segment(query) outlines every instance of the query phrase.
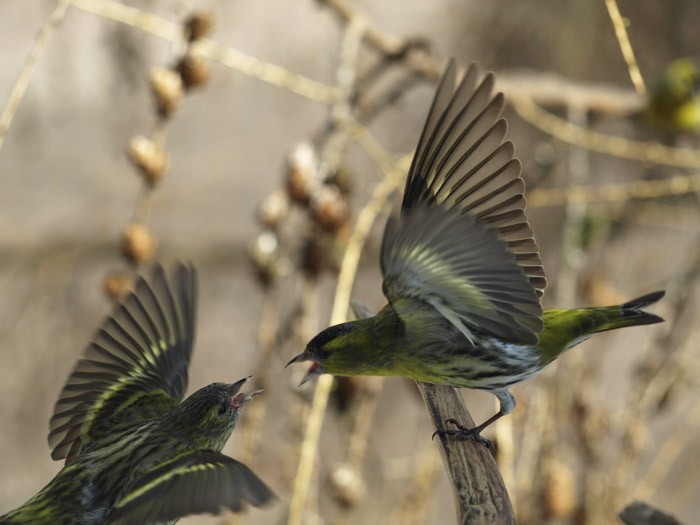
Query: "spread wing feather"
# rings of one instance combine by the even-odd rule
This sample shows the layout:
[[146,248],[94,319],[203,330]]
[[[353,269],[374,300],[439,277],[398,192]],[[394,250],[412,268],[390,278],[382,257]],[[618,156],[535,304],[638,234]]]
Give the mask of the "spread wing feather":
[[539,298],[546,284],[541,258],[525,213],[524,182],[520,176],[521,164],[514,157],[514,145],[504,139],[508,124],[500,116],[504,103],[503,94],[491,95],[495,78],[489,73],[479,82],[479,68],[472,64],[455,90],[455,64],[451,61],[440,81],[407,178],[400,217],[388,221],[382,245],[382,264],[385,294],[390,301],[400,298],[413,297],[431,304],[469,337],[476,330],[524,344],[535,344],[543,327]]
[[142,419],[159,416],[179,403],[187,386],[188,370],[195,330],[196,274],[194,268],[179,264],[172,279],[168,279],[162,267],[157,266],[150,281],[140,277],[135,289],[103,324],[69,378],[57,402],[50,423],[49,443],[53,459],[73,458],[84,446],[110,430],[114,425],[127,422],[136,423]]
[[225,508],[235,512],[243,510],[246,505],[260,506],[274,499],[274,494],[265,483],[245,465],[218,452],[207,450],[193,450],[155,468],[133,483],[125,495],[116,504],[105,522],[109,525],[125,525],[137,523],[145,525],[168,522],[192,514],[210,513],[216,514]]
[[504,141],[508,123],[500,116],[504,103],[503,94],[491,95],[495,78],[489,73],[478,83],[479,67],[472,64],[455,90],[455,63],[451,60],[440,82],[423,131],[407,179],[402,206],[404,212],[421,202],[431,206],[441,206],[469,216],[477,223],[491,230],[507,244],[509,250],[517,254],[516,260],[538,295],[542,295],[546,282],[538,247],[525,214],[524,182],[520,176],[521,164],[514,156],[513,142]]
[[398,219],[390,219],[383,240],[381,254],[384,293],[390,301],[402,298],[414,298],[430,304],[462,331],[471,340],[473,331],[490,334],[509,341],[535,345],[543,328],[542,311],[537,297],[514,257],[508,252],[506,243],[468,217],[440,207],[427,207],[421,202]]

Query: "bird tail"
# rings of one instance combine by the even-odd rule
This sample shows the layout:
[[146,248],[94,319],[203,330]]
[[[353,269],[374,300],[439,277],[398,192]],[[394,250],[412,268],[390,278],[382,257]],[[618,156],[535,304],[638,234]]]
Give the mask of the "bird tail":
[[662,322],[663,318],[642,309],[662,299],[665,292],[659,291],[638,298],[617,306],[583,308],[568,310],[545,310],[544,315],[545,329],[540,335],[540,348],[541,358],[543,365],[549,363],[565,351],[584,341],[596,333],[632,326],[653,324]]
[[607,320],[594,328],[593,332],[601,332],[629,326],[643,325],[659,323],[665,321],[661,317],[643,310],[646,307],[657,302],[665,295],[665,291],[657,291],[632,300],[618,306],[608,307],[612,313],[617,315],[609,315]]

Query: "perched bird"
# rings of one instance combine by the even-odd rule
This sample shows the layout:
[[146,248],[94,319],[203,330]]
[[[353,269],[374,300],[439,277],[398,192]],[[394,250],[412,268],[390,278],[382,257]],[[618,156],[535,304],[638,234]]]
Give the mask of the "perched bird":
[[376,315],[324,329],[290,363],[313,361],[302,383],[319,374],[401,376],[428,383],[488,390],[500,400],[500,411],[476,428],[440,431],[486,442],[480,435],[483,429],[515,408],[516,401],[509,388],[537,374],[560,354],[598,332],[634,325],[652,324],[663,320],[641,309],[661,298],[664,292],[654,293],[618,306],[542,311],[539,298],[547,284],[538,248],[525,215],[524,183],[511,141],[503,142],[508,123],[500,116],[504,102],[503,94],[490,97],[495,78],[489,73],[479,82],[479,68],[472,64],[455,90],[455,65],[451,61],[441,79],[407,177],[400,215],[389,219],[385,229],[381,249],[382,289],[389,303]]
[[663,132],[675,135],[680,134],[700,134],[700,62],[690,58],[682,58],[671,62],[655,82],[649,94],[647,103],[641,114],[642,119],[648,124]]
[[179,265],[170,281],[161,266],[156,268],[151,280],[140,279],[135,289],[103,324],[69,378],[57,402],[50,424],[49,442],[54,460],[66,458],[66,464],[48,485],[19,508],[0,517],[1,525],[22,524],[43,525],[152,524],[173,523],[183,516],[199,513],[217,513],[224,508],[239,512],[245,504],[261,506],[273,498],[273,493],[247,466],[220,453],[235,427],[242,407],[261,392],[240,393],[249,376],[232,384],[214,383],[199,390],[180,403],[186,388],[195,330],[196,274],[192,267]]

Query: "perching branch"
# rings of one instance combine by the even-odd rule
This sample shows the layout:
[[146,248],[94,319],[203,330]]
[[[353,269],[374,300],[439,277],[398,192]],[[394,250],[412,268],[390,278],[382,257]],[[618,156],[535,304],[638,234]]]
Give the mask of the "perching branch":
[[[466,525],[516,525],[513,509],[501,475],[494,458],[483,444],[473,441],[456,440],[449,436],[435,437],[439,441],[442,458],[452,486],[459,523]],[[430,384],[416,382],[429,412],[432,424],[436,430],[444,428],[443,421],[451,418],[469,427],[475,426],[458,389]]]

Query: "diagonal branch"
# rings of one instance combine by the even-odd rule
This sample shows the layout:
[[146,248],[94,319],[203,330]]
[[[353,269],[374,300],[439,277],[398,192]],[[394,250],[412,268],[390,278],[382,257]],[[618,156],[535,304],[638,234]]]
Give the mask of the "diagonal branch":
[[[473,441],[459,441],[442,435],[439,440],[441,454],[452,486],[459,523],[465,525],[516,525],[513,509],[501,475],[495,460],[484,445]],[[451,418],[469,427],[475,426],[458,389],[424,383],[417,384],[430,415],[433,427],[437,430],[443,428],[443,421]]]

